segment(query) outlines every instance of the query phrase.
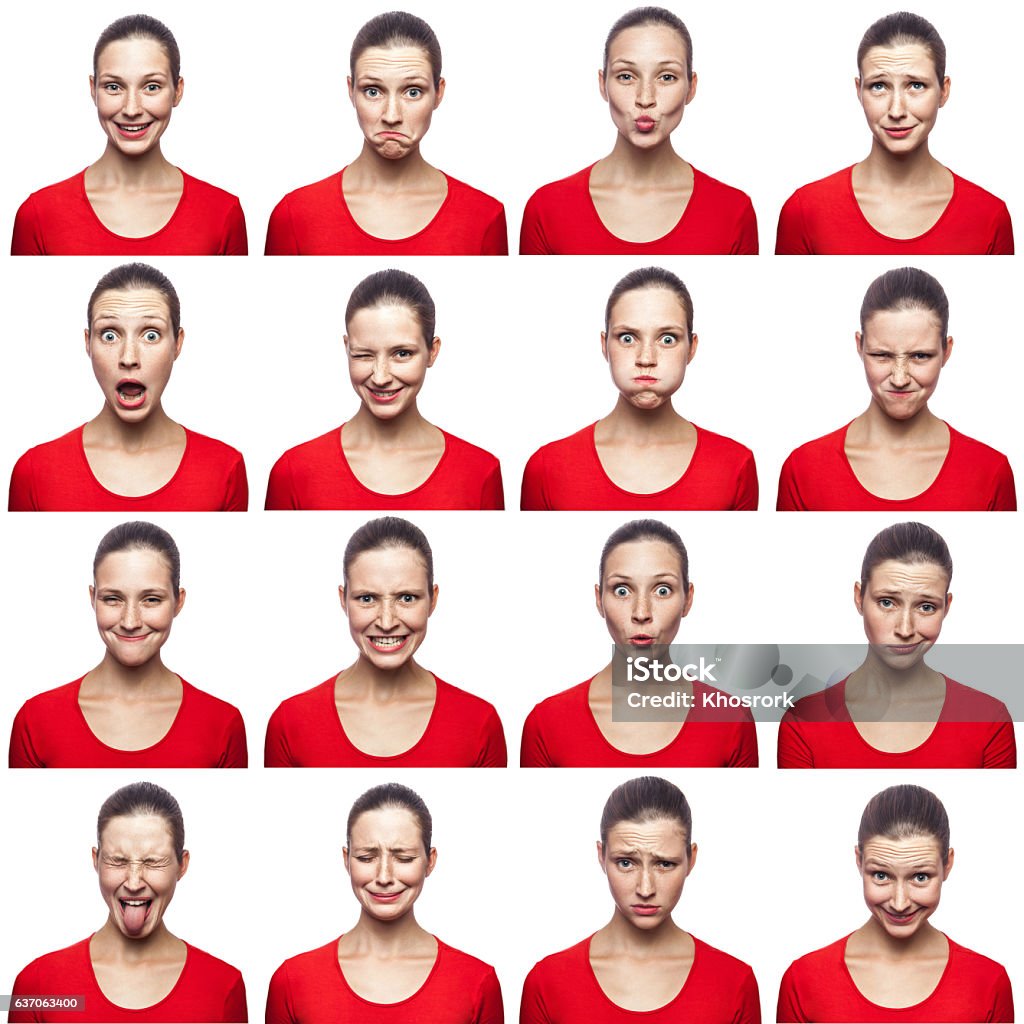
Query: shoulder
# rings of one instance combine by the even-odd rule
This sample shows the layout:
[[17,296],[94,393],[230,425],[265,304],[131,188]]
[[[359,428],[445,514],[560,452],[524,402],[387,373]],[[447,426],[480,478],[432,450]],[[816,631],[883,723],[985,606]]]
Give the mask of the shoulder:
[[566,200],[588,192],[589,186],[589,177],[593,164],[573,174],[542,186],[534,192],[529,201],[530,205],[554,206]]
[[809,183],[796,190],[787,201],[787,205],[792,202],[815,204],[825,200],[831,200],[838,195],[846,193],[849,189],[850,176],[852,168],[846,167],[825,177]]
[[56,183],[44,187],[31,193],[24,203],[40,208],[56,206],[70,198],[79,196],[83,190],[85,170],[83,170],[68,178]]
[[194,457],[200,457],[206,460],[232,464],[242,459],[242,453],[226,443],[191,430],[185,426],[186,435],[189,447],[189,454]]
[[836,430],[799,446],[791,452],[786,461],[792,466],[811,466],[819,464],[824,461],[832,461],[842,441],[848,425],[844,425]]
[[588,958],[590,937],[568,948],[549,955],[537,962],[529,973],[530,979],[536,984],[558,984],[569,975],[575,975]]
[[528,717],[535,720],[540,719],[555,721],[562,721],[566,715],[571,715],[575,713],[582,701],[586,701],[592,679],[588,679],[582,683],[573,686],[544,699],[535,706]]
[[504,210],[503,204],[495,198],[445,173],[448,184],[450,202],[458,205],[463,212],[470,212],[483,218],[491,218]]
[[966,972],[970,973],[972,981],[976,984],[994,983],[998,985],[1004,983],[1008,985],[1009,981],[1005,967],[997,961],[993,959],[959,944],[947,936],[952,957],[957,959],[957,972],[962,976]]
[[989,466],[995,463],[1008,465],[1008,460],[1005,454],[979,440],[973,438],[954,429],[951,425],[947,424],[952,439],[960,450],[960,454],[975,466],[980,463]]
[[797,700],[792,708],[785,713],[783,720],[791,724],[825,722],[833,722],[837,719],[833,709],[836,701],[842,702],[845,698],[845,681],[805,696]]
[[277,461],[277,465],[294,467],[309,462],[322,463],[324,459],[332,457],[337,458],[342,457],[340,426],[333,428],[320,436],[301,443],[285,451]]
[[241,715],[239,710],[232,704],[196,687],[182,678],[181,683],[188,695],[191,706],[191,710],[205,722],[233,719]]
[[566,437],[547,443],[535,452],[530,461],[535,459],[560,461],[568,459],[575,461],[579,454],[588,448],[593,439],[594,423],[585,427]]
[[200,179],[192,176],[181,170],[190,198],[211,206],[233,207],[240,205],[238,197],[227,191]]
[[443,959],[443,965],[446,970],[456,970],[467,980],[473,976],[480,978],[489,977],[495,973],[494,968],[482,960],[465,952],[448,945],[435,936],[438,945],[439,953]]
[[342,196],[342,189],[341,185],[342,171],[337,171],[325,178],[287,193],[278,204],[278,208],[286,207],[295,210],[310,208],[319,209],[326,200],[339,201]]
[[338,939],[334,938],[322,946],[293,956],[285,960],[278,968],[274,975],[275,979],[284,975],[296,976],[322,972],[331,968],[332,964],[337,962],[337,955]]
[[694,424],[698,437],[699,442],[706,453],[721,461],[731,460],[743,461],[754,456],[751,449],[739,442],[726,436],[718,434]]
[[447,432],[442,430],[446,446],[446,455],[459,461],[461,471],[474,468],[483,471],[489,471],[498,465],[498,460],[493,454],[475,445]]
[[955,184],[957,201],[969,202],[976,211],[983,211],[999,214],[1006,214],[1007,208],[1003,200],[974,183],[952,172]]
[[22,455],[18,462],[25,460],[36,462],[59,458],[64,459],[70,453],[81,449],[83,426],[78,426],[65,434],[52,440],[35,445]]
[[987,693],[946,677],[947,693],[946,702],[943,708],[943,717],[953,721],[974,721],[1001,722],[1010,721],[1009,711],[1003,702]]
[[306,718],[310,712],[316,712],[324,701],[326,692],[330,690],[332,695],[337,676],[332,676],[327,680],[307,690],[288,698],[281,702],[271,718],[279,720],[283,718]]
[[74,706],[79,686],[82,678],[36,695],[25,702],[19,714],[34,719],[49,720],[50,716],[62,713],[67,709]]
[[224,961],[186,942],[188,959],[187,964],[190,970],[202,973],[202,979],[204,987],[215,984],[231,987],[242,977],[238,969]]
[[694,188],[695,192],[714,201],[716,205],[731,204],[738,206],[747,207],[752,205],[749,196],[740,189],[729,185],[701,171],[691,165],[694,178]]
[[435,675],[438,696],[443,699],[448,708],[447,714],[452,714],[467,718],[469,717],[484,719],[496,714],[496,710],[491,703],[480,697],[446,682]]
[[849,936],[845,936],[824,947],[806,954],[792,962],[786,973],[790,980],[817,980],[835,970],[841,962],[844,956],[846,943]]
[[69,946],[40,956],[31,961],[21,973],[28,973],[43,984],[50,978],[60,979],[75,973],[77,968],[88,958],[89,937]]
[[740,984],[753,974],[752,968],[745,962],[711,945],[696,937],[692,936],[702,967],[712,970],[724,984]]

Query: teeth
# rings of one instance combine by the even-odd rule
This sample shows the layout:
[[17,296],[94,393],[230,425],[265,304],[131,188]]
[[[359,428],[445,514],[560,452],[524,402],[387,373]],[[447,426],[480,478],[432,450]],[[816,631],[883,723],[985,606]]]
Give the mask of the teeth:
[[126,906],[144,906],[149,904],[150,900],[121,900],[122,904]]
[[392,647],[397,646],[404,641],[404,637],[377,637],[373,639],[374,645],[380,647]]

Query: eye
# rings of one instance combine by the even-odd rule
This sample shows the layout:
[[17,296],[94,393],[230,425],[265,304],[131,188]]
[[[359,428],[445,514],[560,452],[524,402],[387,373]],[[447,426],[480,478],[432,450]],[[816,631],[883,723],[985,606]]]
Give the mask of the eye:
[[615,862],[616,866],[621,870],[626,870],[632,867],[634,862],[629,858],[618,858]]
[[109,343],[117,342],[117,336],[116,332],[110,329],[108,329],[101,332],[99,336],[101,341]]
[[676,862],[670,861],[658,861],[657,866],[663,870],[671,870],[677,867]]
[[886,609],[890,609],[896,606],[892,599],[888,598],[881,598],[877,601],[880,608]]
[[915,91],[924,91],[927,87],[926,83],[922,82],[913,82],[909,84],[910,90]]
[[919,606],[921,611],[925,613],[930,614],[938,611],[938,606],[930,602],[924,602]]
[[670,83],[674,82],[678,80],[678,76],[672,73],[667,72],[659,76],[659,80]]
[[634,80],[634,77],[632,73],[623,71],[616,75],[616,80],[623,82],[630,82]]
[[415,354],[413,350],[405,349],[401,349],[403,350],[398,350],[395,354],[397,358],[402,359],[408,359],[412,358]]
[[423,90],[418,87],[410,87],[406,92],[407,96],[412,99],[416,99],[420,98],[423,94]]
[[917,352],[919,353],[912,353],[911,357],[914,361],[925,362],[934,358],[934,353]]
[[162,87],[157,83],[149,83],[145,86],[145,90],[150,93],[155,93],[159,91]]
[[618,335],[619,342],[624,345],[632,345],[636,340],[634,335],[629,332],[625,332]]
[[373,603],[375,599],[375,595],[364,594],[356,596],[356,603],[364,605],[369,605]]
[[160,341],[161,337],[160,333],[156,330],[150,329],[143,334],[143,340],[152,343]]
[[914,881],[919,884],[925,884],[929,882],[931,878],[931,875],[925,872],[919,872],[914,875]]
[[659,340],[660,344],[666,347],[670,347],[676,345],[678,342],[678,338],[672,334],[664,334]]
[[117,83],[110,82],[104,84],[103,88],[104,92],[113,93],[117,91],[121,88]]
[[362,91],[366,97],[370,99],[378,99],[381,94],[380,90],[376,87],[371,86],[366,88]]
[[108,595],[101,598],[102,603],[106,605],[115,605],[119,604],[121,600],[119,597],[112,595]]
[[869,92],[875,93],[879,93],[883,92],[886,88],[886,84],[882,82],[874,82],[869,85]]
[[407,593],[401,595],[399,599],[401,603],[407,605],[411,605],[417,601],[417,595]]
[[623,598],[629,596],[629,588],[620,584],[613,588],[613,594],[617,597]]
[[152,606],[161,604],[163,602],[163,598],[153,595],[145,598],[144,601],[146,604]]
[[874,871],[871,876],[873,880],[877,883],[881,883],[887,881],[889,876],[886,872],[882,871]]
[[664,598],[672,595],[673,590],[669,585],[661,584],[655,590],[656,596]]

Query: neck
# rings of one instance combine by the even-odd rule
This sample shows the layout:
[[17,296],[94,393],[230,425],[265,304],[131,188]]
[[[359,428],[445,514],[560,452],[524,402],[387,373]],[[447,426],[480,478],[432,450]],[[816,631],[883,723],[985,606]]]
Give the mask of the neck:
[[338,687],[344,687],[346,695],[385,704],[405,699],[435,685],[433,676],[417,664],[413,658],[409,658],[402,666],[394,670],[385,670],[378,668],[361,654],[355,663],[340,673],[336,680],[336,693]]
[[128,157],[108,141],[104,154],[87,170],[92,183],[109,187],[144,188],[166,184],[178,174],[177,170],[163,155],[159,145],[138,157]]
[[114,960],[129,964],[158,958],[176,951],[181,941],[168,930],[162,920],[150,934],[143,938],[130,938],[124,935],[109,917],[101,928],[90,939],[90,955],[93,960]]
[[941,674],[930,668],[922,660],[914,667],[905,671],[898,671],[886,666],[870,646],[865,661],[848,677],[846,694],[849,698],[868,699],[875,698],[884,699],[887,705],[895,706],[921,699],[929,699],[937,695],[940,687],[945,690],[945,679]]
[[436,428],[421,415],[416,404],[412,402],[400,415],[386,419],[377,418],[363,403],[357,412],[344,426],[345,437],[353,444],[397,448],[413,447],[431,437]]
[[141,666],[123,666],[108,651],[99,665],[86,675],[89,690],[95,694],[102,693],[113,696],[123,696],[128,695],[141,699],[155,698],[180,687],[180,678],[164,666],[159,653]]
[[619,135],[610,154],[599,162],[602,172],[610,178],[635,185],[652,184],[664,184],[687,170],[689,165],[674,151],[669,138],[654,148],[640,149],[627,141],[623,136]]
[[106,447],[118,448],[128,451],[134,451],[171,444],[180,437],[181,427],[164,412],[161,405],[157,405],[144,420],[125,423],[109,405],[105,403],[99,414],[85,426],[85,435],[88,443]]
[[933,414],[926,406],[911,418],[904,420],[897,420],[886,414],[873,400],[866,410],[854,422],[852,426],[860,442],[890,448],[915,447],[926,443],[934,434],[937,439],[940,433],[945,433],[946,428],[944,422]]
[[890,152],[876,139],[867,158],[858,165],[861,175],[870,183],[896,188],[914,189],[927,182],[937,175],[944,172],[945,168],[931,155],[926,141],[912,152],[898,155]]
[[383,157],[365,140],[360,155],[345,168],[344,177],[355,187],[398,191],[430,180],[439,172],[422,157],[418,145],[402,158],[396,160]]
[[670,399],[654,409],[639,409],[630,403],[627,399],[620,395],[611,413],[600,421],[606,432],[622,437],[640,444],[655,442],[661,443],[672,442],[676,433],[686,430],[689,426],[688,421],[676,412]]
[[893,938],[873,915],[851,938],[857,939],[872,952],[882,955],[888,960],[898,961],[902,959],[915,957],[932,948],[938,949],[940,944],[946,945],[946,937],[926,920],[909,938]]
[[397,920],[384,922],[374,918],[364,910],[355,926],[342,937],[342,944],[349,952],[384,956],[400,954],[421,945],[425,939],[433,940],[429,933],[419,925],[415,918],[414,911],[410,911]]
[[606,951],[641,957],[656,952],[662,952],[688,938],[687,933],[682,929],[669,917],[657,927],[653,929],[642,929],[634,926],[616,910],[608,924],[597,933]]

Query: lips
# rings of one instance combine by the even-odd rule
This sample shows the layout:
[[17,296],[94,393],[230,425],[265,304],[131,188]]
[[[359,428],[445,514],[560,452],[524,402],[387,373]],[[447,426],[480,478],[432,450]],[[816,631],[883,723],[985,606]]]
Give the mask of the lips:
[[377,389],[368,386],[367,390],[371,397],[376,403],[385,404],[391,404],[401,393],[405,388]]
[[883,125],[883,130],[892,138],[899,139],[907,137],[913,130],[915,126],[888,127]]
[[137,139],[145,137],[149,129],[155,122],[151,121],[144,124],[134,124],[130,125],[114,122],[115,127],[121,136],[128,139]]
[[147,388],[142,382],[132,379],[125,379],[118,382],[116,389],[118,404],[124,408],[132,409],[140,407],[145,403]]
[[918,911],[913,911],[901,913],[895,913],[883,908],[883,912],[893,925],[901,926],[910,923],[916,918]]
[[660,911],[660,907],[656,905],[640,904],[632,905],[630,909],[638,916],[651,916],[655,915]]
[[403,892],[391,892],[381,893],[372,891],[368,891],[375,902],[384,904],[396,902],[401,896]]
[[629,637],[629,643],[633,646],[640,646],[644,647],[653,645],[655,641],[655,637],[645,634],[638,634]]
[[374,649],[383,653],[392,653],[401,650],[406,644],[409,638],[407,634],[402,636],[372,636],[368,638],[369,642]]
[[141,933],[149,916],[152,906],[152,899],[120,899],[119,903],[126,932],[131,935],[137,935]]
[[651,132],[656,126],[657,122],[653,119],[647,116],[643,116],[636,118],[634,123],[637,130],[643,133]]
[[658,378],[650,376],[639,376],[634,378],[634,382],[640,384],[654,384],[658,382]]

